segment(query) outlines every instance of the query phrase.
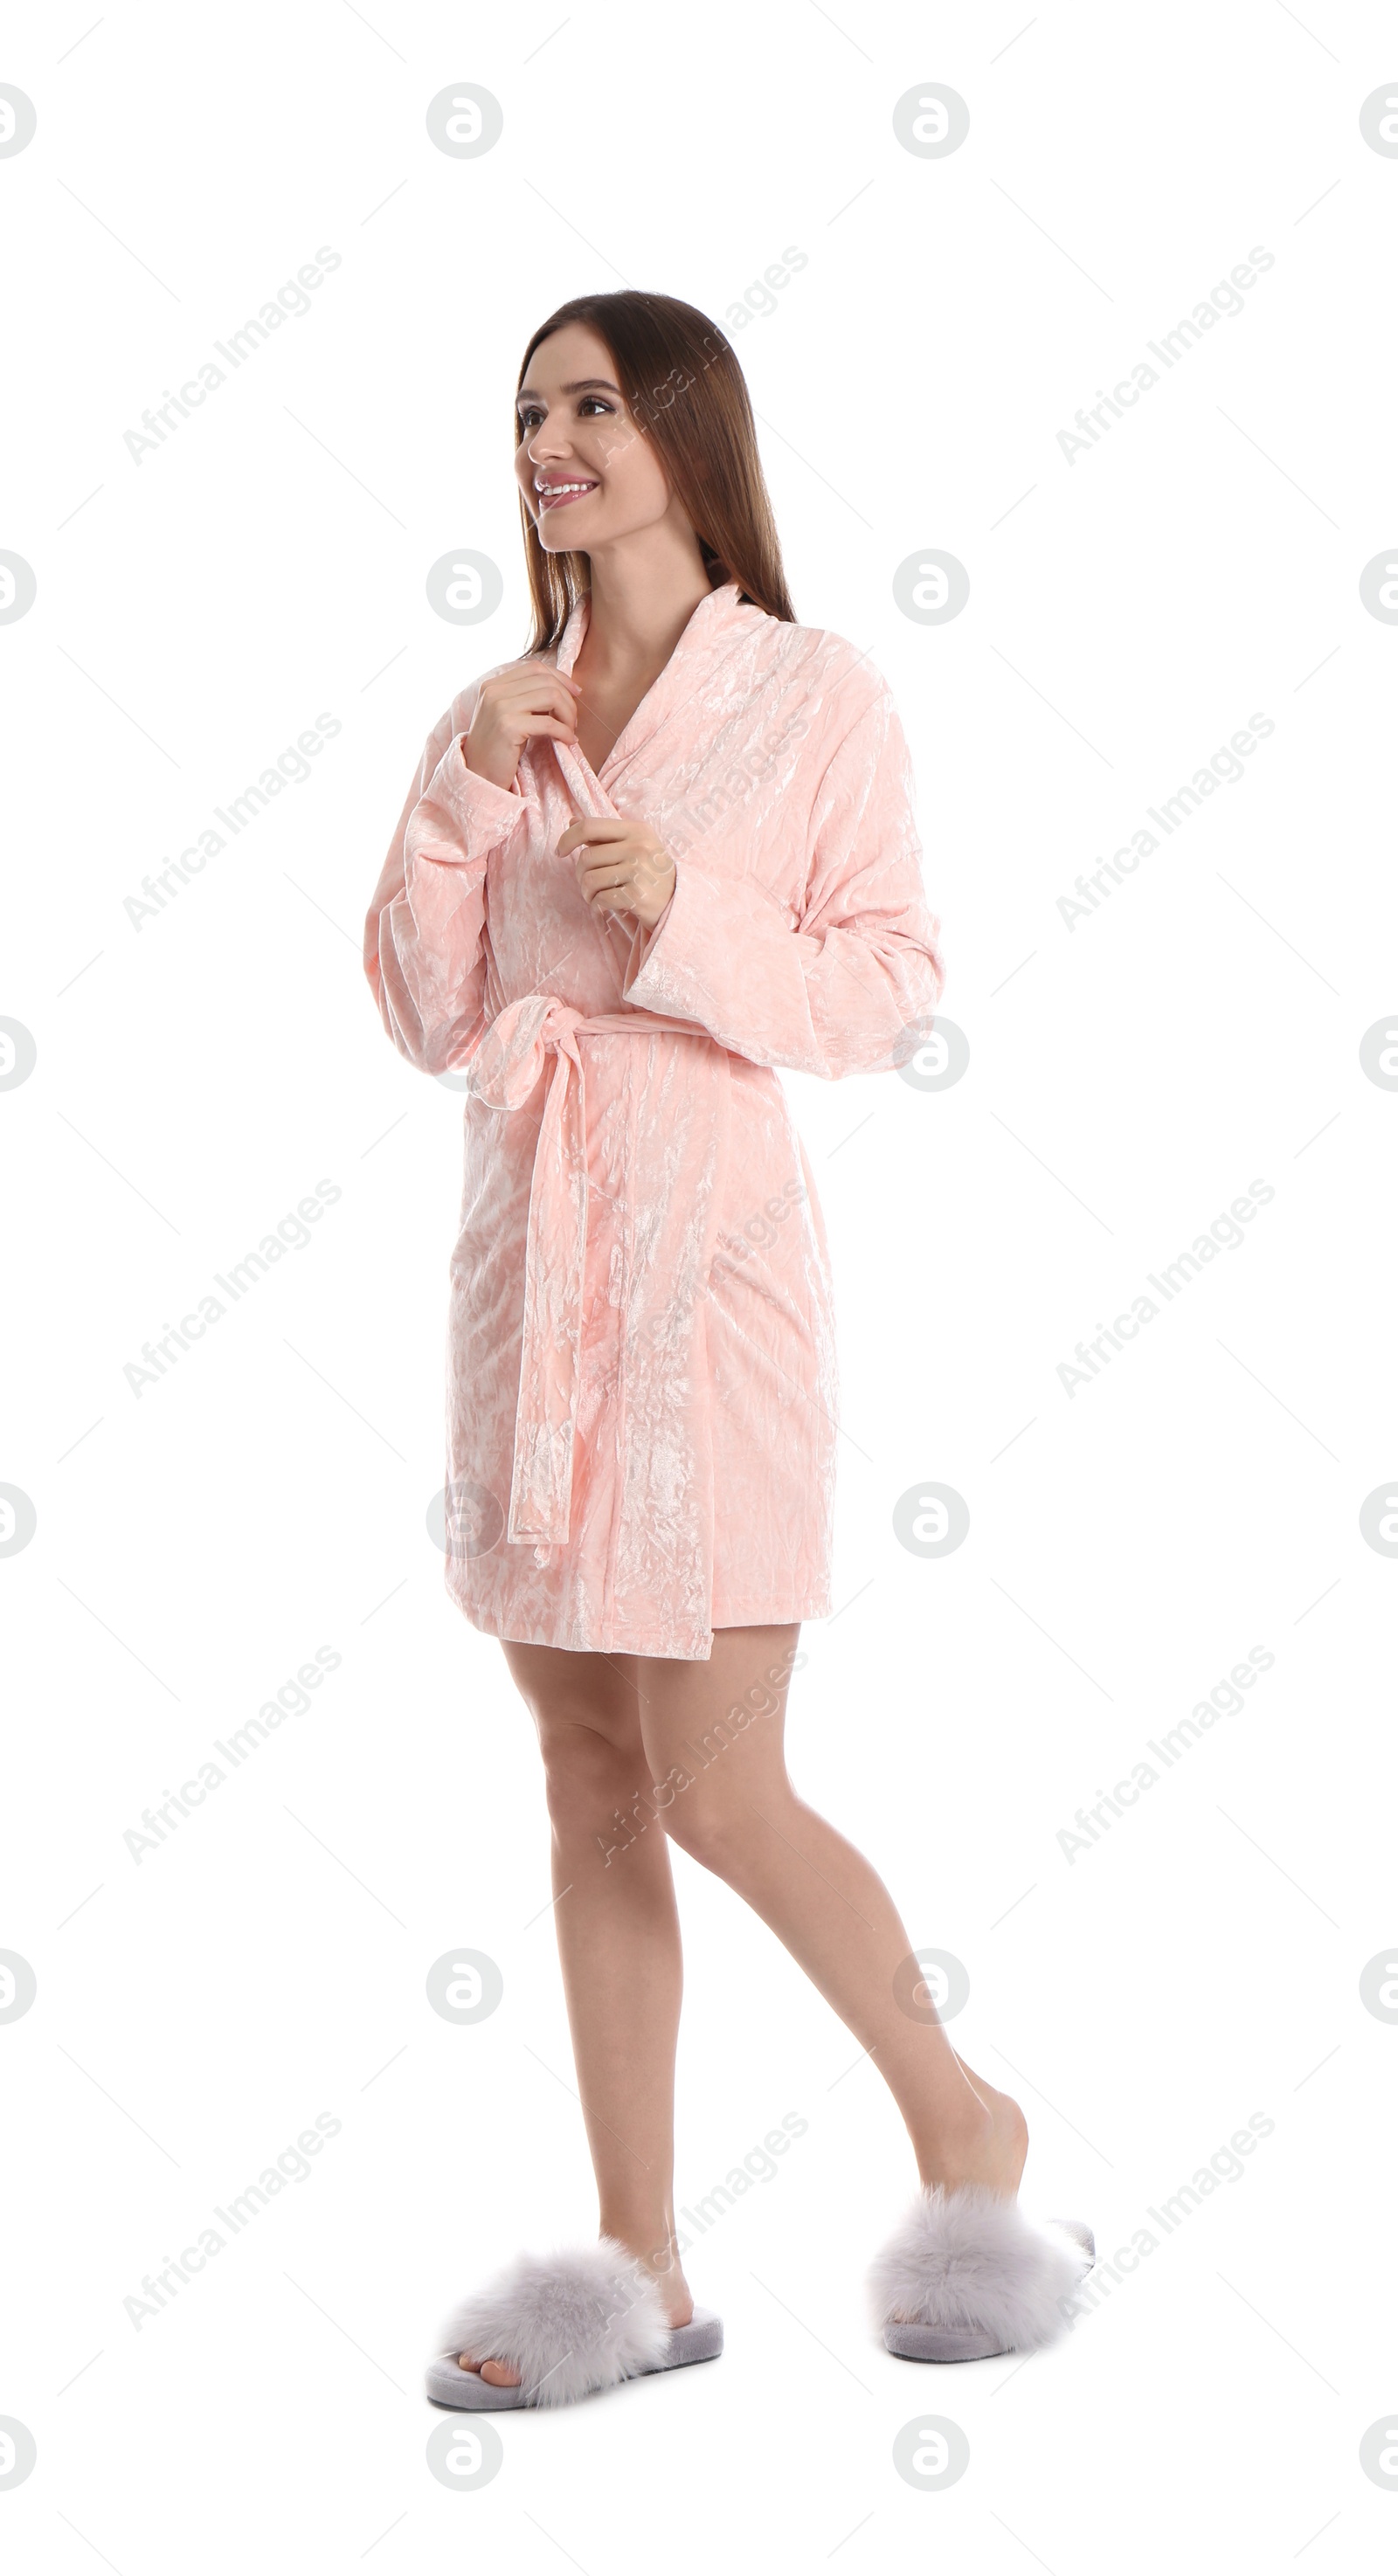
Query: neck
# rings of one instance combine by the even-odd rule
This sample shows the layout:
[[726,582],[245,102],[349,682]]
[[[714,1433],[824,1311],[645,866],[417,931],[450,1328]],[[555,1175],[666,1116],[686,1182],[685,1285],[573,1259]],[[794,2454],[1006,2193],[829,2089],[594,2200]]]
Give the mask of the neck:
[[694,611],[712,587],[694,536],[659,525],[614,546],[600,546],[590,555],[590,592],[586,643],[588,663],[593,667],[664,666]]

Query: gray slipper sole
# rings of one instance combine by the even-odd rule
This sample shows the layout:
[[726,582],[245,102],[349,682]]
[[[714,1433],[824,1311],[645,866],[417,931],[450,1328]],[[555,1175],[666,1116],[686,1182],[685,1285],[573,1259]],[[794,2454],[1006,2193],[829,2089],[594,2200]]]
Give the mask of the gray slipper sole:
[[994,2335],[944,2328],[894,2323],[885,2328],[884,2340],[887,2350],[895,2356],[918,2362],[950,2363],[994,2357],[1005,2349]]
[[[478,2371],[462,2370],[455,2354],[442,2354],[427,2367],[426,2392],[433,2404],[465,2411],[512,2410],[537,2403],[523,2385],[503,2386],[483,2380]],[[648,2375],[719,2357],[724,2347],[722,2319],[715,2313],[697,2306],[689,2324],[671,2330],[666,2356],[631,2376]]]

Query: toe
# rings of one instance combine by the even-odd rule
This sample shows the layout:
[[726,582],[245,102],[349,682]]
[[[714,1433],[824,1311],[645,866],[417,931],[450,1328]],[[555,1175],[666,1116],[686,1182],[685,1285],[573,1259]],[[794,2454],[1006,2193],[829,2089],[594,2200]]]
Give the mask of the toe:
[[520,2373],[511,2366],[495,2360],[488,2360],[480,2365],[480,2376],[494,2386],[514,2386],[519,2384]]

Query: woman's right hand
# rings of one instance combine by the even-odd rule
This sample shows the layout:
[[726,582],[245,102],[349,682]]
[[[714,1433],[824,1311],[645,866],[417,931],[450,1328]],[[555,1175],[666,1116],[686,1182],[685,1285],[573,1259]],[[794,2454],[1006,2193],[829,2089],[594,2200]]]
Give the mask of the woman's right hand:
[[532,659],[482,682],[470,727],[462,743],[466,768],[507,791],[512,789],[524,744],[530,736],[544,735],[576,745],[576,704],[582,693],[579,685],[546,661]]

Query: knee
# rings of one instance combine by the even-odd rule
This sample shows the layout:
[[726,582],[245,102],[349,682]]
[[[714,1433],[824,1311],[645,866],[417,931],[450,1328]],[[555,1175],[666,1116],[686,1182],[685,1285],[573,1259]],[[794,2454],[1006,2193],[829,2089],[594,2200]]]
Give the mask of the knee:
[[747,1874],[755,1834],[763,1831],[760,1823],[744,1808],[713,1795],[679,1794],[665,1811],[664,1822],[669,1836],[696,1861],[729,1884],[735,1884]]
[[552,1712],[538,1721],[548,1812],[556,1834],[592,1833],[600,1819],[628,1801],[644,1785],[645,1767],[639,1746],[630,1754],[583,1715]]

